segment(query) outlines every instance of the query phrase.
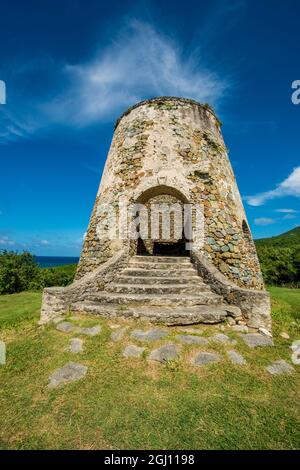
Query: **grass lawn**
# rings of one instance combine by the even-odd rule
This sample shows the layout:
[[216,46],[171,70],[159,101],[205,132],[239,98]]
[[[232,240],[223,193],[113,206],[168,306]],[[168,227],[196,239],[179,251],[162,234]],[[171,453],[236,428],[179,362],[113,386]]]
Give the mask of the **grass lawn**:
[[[7,364],[0,367],[0,405],[1,409],[0,448],[5,449],[236,449],[296,449],[300,447],[300,366],[294,366],[297,372],[288,376],[270,376],[263,367],[278,359],[284,359],[291,363],[291,351],[289,347],[293,340],[300,339],[300,291],[271,287],[275,347],[249,349],[241,340],[238,334],[225,327],[225,333],[237,341],[235,349],[245,357],[247,364],[243,366],[231,365],[225,354],[233,346],[211,343],[207,346],[181,345],[180,360],[163,365],[146,361],[149,350],[169,341],[178,342],[174,337],[180,328],[169,328],[169,337],[146,346],[145,357],[126,359],[121,355],[124,346],[131,343],[142,344],[129,338],[129,330],[150,326],[139,321],[111,320],[88,316],[78,316],[70,321],[78,325],[102,324],[102,332],[97,336],[84,338],[84,351],[77,355],[65,351],[70,339],[76,335],[57,331],[53,323],[42,328],[37,325],[41,300],[40,293],[25,293],[0,297],[0,334],[7,347]],[[89,367],[85,379],[54,389],[47,389],[49,374],[69,361],[79,362]],[[199,350],[216,351],[222,354],[222,362],[196,369],[189,361]],[[110,325],[115,323],[128,326],[128,332],[120,342],[112,343]],[[220,331],[219,326],[202,326],[198,327],[206,337]],[[284,330],[291,336],[287,341],[278,335]]]

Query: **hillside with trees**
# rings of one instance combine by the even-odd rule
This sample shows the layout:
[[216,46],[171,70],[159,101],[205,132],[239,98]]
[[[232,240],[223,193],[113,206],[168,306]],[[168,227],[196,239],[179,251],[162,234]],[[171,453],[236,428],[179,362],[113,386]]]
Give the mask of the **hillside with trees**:
[[257,250],[260,261],[263,274],[266,284],[275,285],[288,285],[296,287],[300,287],[300,227],[297,227],[289,231],[278,236],[255,240]]

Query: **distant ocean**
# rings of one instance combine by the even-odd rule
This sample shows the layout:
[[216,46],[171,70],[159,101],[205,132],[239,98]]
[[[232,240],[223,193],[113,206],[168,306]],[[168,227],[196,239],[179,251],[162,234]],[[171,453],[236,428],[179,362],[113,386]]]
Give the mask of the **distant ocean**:
[[36,256],[35,259],[39,266],[43,268],[52,267],[70,264],[77,264],[80,258],[76,257],[64,257],[44,256]]

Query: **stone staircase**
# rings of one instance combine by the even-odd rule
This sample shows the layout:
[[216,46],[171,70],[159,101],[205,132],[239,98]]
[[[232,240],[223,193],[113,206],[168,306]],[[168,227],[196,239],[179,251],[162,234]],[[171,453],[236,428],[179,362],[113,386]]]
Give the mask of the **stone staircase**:
[[208,323],[214,323],[222,321],[228,316],[236,317],[240,316],[240,308],[223,304],[222,297],[213,292],[198,274],[189,257],[145,256],[138,255],[131,258],[126,268],[122,270],[113,282],[106,286],[104,291],[88,295],[84,302],[77,302],[71,305],[71,311],[81,311],[110,316],[131,316],[145,318],[151,321],[159,321],[169,324],[189,324],[201,322]]

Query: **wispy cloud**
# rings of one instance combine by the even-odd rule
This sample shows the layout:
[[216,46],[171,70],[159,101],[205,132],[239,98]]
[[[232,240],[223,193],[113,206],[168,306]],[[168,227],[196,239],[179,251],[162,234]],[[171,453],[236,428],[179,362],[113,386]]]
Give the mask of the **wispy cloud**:
[[1,248],[6,247],[11,247],[15,245],[16,244],[14,240],[12,240],[8,237],[7,236],[3,236],[1,237],[0,238],[0,245],[3,247]]
[[295,168],[292,172],[286,179],[276,186],[276,188],[274,189],[251,196],[246,196],[245,198],[248,204],[252,206],[260,206],[269,200],[282,197],[289,196],[300,197],[300,166]]
[[43,246],[47,246],[51,244],[50,243],[48,240],[44,239],[39,241],[39,245]]
[[276,220],[275,220],[271,218],[266,217],[263,217],[259,218],[255,218],[254,221],[255,225],[261,226],[265,226],[270,225],[276,223]]
[[[8,142],[32,136],[39,129],[59,124],[70,126],[85,127],[100,121],[115,119],[119,113],[137,101],[154,96],[169,95],[177,95],[196,99],[216,106],[230,86],[228,81],[206,66],[198,50],[185,51],[177,43],[164,35],[149,24],[141,21],[133,21],[126,25],[109,45],[100,48],[90,61],[77,64],[55,64],[49,60],[50,77],[55,76],[52,84],[47,83],[48,96],[30,97],[19,97],[15,107],[19,113],[14,112],[12,105],[2,106],[0,117],[0,142]],[[38,75],[38,61],[31,66],[30,74],[34,74],[34,66]],[[43,62],[40,66],[44,69],[48,66]],[[19,75],[29,73],[22,70]]]
[[283,213],[290,214],[288,213],[293,214],[300,212],[294,209],[276,209],[275,212]]
[[73,122],[80,125],[86,125],[111,115],[143,98],[160,95],[176,95],[188,97],[214,104],[221,98],[228,84],[205,66],[191,54],[185,56],[183,50],[175,43],[161,34],[148,24],[136,21],[131,23],[115,42],[105,49],[100,51],[92,61],[85,64],[66,66],[65,71],[69,76],[72,84],[69,90],[54,103],[53,113],[64,122]]

